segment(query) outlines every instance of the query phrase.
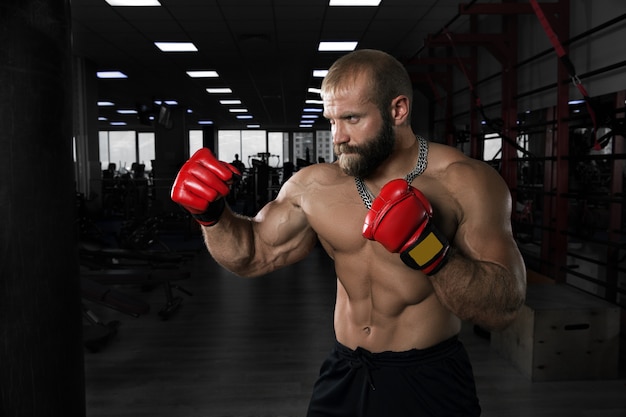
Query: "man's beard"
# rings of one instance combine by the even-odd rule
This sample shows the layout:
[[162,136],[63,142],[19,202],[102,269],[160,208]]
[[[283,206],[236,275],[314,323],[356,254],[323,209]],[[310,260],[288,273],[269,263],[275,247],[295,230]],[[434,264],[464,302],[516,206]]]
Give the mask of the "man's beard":
[[376,168],[391,155],[395,144],[395,136],[392,125],[389,121],[385,120],[379,132],[374,138],[363,145],[359,146],[351,146],[346,144],[342,144],[335,146],[335,152],[339,157],[339,164],[341,169],[348,175],[366,178],[374,172]]

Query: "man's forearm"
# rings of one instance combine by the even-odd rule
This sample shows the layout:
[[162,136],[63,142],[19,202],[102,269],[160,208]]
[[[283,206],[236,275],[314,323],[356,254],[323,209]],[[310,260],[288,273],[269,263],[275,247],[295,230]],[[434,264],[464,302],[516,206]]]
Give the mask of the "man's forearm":
[[219,220],[215,225],[207,227],[202,227],[205,245],[212,256],[221,266],[238,275],[243,276],[249,276],[254,255],[254,243],[251,219],[234,213],[227,207]]
[[453,249],[449,255],[446,266],[437,274],[432,277],[431,281],[440,300],[447,308],[460,318],[493,330],[502,329],[510,324],[523,304],[525,296],[525,280],[518,277],[502,266],[491,262],[476,261],[468,258]]

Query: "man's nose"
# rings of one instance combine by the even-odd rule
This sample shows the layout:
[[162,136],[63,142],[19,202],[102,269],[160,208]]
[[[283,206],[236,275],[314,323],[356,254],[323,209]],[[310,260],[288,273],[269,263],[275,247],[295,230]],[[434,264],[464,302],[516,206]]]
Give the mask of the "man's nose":
[[332,130],[332,131],[333,144],[339,144],[347,142],[349,140],[349,136],[344,129],[337,125],[336,124]]

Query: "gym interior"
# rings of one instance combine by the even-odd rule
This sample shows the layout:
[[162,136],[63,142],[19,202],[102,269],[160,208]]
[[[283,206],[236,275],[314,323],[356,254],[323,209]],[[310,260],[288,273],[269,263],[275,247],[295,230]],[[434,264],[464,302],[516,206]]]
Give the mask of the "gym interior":
[[[506,181],[513,199],[512,227],[527,268],[527,299],[516,321],[503,332],[490,332],[465,322],[460,336],[471,357],[484,416],[565,416],[622,417],[626,415],[626,210],[624,191],[626,80],[626,2],[619,0],[492,0],[382,0],[371,5],[349,6],[334,0],[161,0],[126,6],[112,0],[9,0],[0,4],[0,126],[0,204],[2,248],[0,252],[0,416],[303,416],[321,363],[333,343],[332,317],[336,285],[332,262],[319,246],[304,261],[254,280],[241,279],[220,267],[205,250],[198,224],[170,199],[170,188],[180,166],[200,147],[212,149],[221,160],[241,162],[243,175],[227,197],[231,209],[250,216],[275,197],[286,179],[307,165],[333,162],[331,133],[322,113],[319,91],[323,73],[344,51],[323,50],[328,41],[352,41],[352,48],[383,49],[404,63],[414,84],[413,130],[431,141],[445,143],[491,165]],[[191,49],[171,51],[180,42]]]

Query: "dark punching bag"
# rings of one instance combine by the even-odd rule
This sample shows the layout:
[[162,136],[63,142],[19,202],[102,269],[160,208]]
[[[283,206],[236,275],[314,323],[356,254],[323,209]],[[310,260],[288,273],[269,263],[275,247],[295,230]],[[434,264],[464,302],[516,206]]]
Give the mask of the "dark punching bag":
[[57,416],[85,416],[85,400],[80,287],[77,255],[76,214],[72,148],[72,110],[70,20],[70,0],[3,0],[0,4],[0,417]]

